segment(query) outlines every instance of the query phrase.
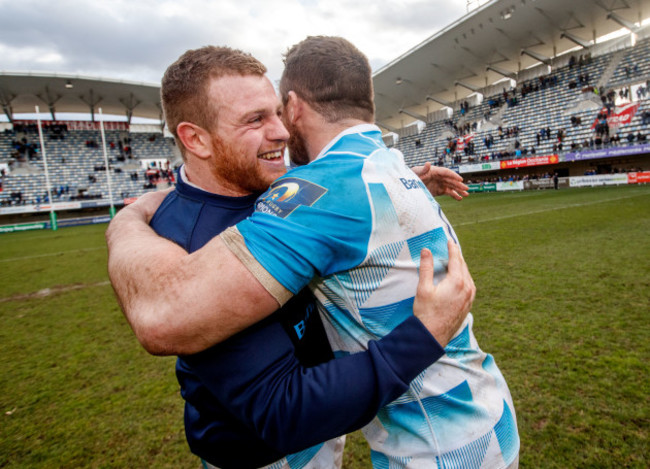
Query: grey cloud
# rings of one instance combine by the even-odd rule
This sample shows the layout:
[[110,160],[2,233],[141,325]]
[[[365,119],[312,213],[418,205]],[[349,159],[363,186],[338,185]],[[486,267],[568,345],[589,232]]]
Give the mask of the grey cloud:
[[[228,34],[227,28],[219,30],[207,21],[193,21],[186,18],[171,18],[162,16],[154,8],[150,11],[123,12],[119,17],[108,16],[96,3],[56,2],[15,2],[4,6],[0,27],[0,44],[16,50],[33,47],[60,54],[65,60],[54,70],[47,64],[27,63],[23,61],[13,64],[4,63],[1,68],[14,69],[38,69],[87,74],[108,73],[112,76],[147,81],[157,81],[167,65],[177,58],[183,51],[210,43],[227,42],[221,37]],[[134,70],[139,70],[142,77],[132,77]]]

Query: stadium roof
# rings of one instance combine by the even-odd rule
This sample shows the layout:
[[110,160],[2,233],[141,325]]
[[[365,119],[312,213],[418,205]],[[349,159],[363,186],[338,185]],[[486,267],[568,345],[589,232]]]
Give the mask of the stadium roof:
[[[398,129],[447,104],[451,104],[502,78],[554,58],[575,47],[588,47],[595,44],[596,39],[625,27],[631,30],[638,28],[642,20],[650,16],[650,0],[494,0],[484,4],[380,69],[374,75],[377,116],[377,122],[388,130]],[[54,120],[57,113],[77,113],[96,114],[100,107],[105,115],[122,115],[155,119],[162,118],[158,84],[132,82],[102,78],[52,73],[16,72],[0,72],[0,104],[8,117],[18,113],[34,113],[36,105],[42,113],[49,111]]]
[[49,112],[56,121],[56,113],[85,113],[96,117],[100,107],[105,115],[121,115],[130,120],[130,116],[134,116],[159,120],[163,117],[160,102],[160,85],[156,84],[74,75],[40,72],[0,72],[0,104],[5,115],[9,116],[18,113],[34,113],[37,105],[41,112]]
[[463,98],[503,78],[540,63],[551,63],[552,59],[576,47],[588,47],[595,44],[596,39],[625,28],[632,30],[639,28],[641,21],[650,16],[650,0],[495,0],[483,5],[410,50],[375,73],[374,80],[378,123],[398,129],[433,111]]

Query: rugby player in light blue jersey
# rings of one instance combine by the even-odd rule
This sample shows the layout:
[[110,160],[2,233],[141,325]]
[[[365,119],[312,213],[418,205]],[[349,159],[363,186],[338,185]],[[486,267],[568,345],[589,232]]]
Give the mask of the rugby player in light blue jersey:
[[[436,278],[445,277],[448,238],[457,242],[457,237],[435,200],[396,154],[385,147],[379,130],[374,124],[372,86],[368,61],[353,45],[340,38],[309,38],[290,49],[285,58],[285,70],[280,83],[284,122],[290,133],[289,150],[293,160],[305,164],[276,181],[258,200],[254,215],[222,234],[223,240],[252,271],[270,275],[266,286],[279,297],[297,292],[308,284],[316,296],[334,354],[342,355],[364,351],[368,341],[384,336],[410,316],[421,248],[430,248],[436,260]],[[518,464],[519,440],[513,403],[506,383],[492,356],[481,350],[473,333],[473,319],[470,315],[446,348],[446,355],[418,376],[404,395],[384,407],[363,431],[372,449],[374,468],[504,468]]]
[[[370,340],[383,337],[411,315],[421,249],[427,247],[435,254],[436,279],[441,280],[447,270],[448,240],[458,241],[439,206],[396,152],[387,150],[375,125],[371,73],[367,59],[343,38],[307,38],[288,52],[280,88],[284,106],[283,119],[291,134],[289,144],[292,160],[303,165],[276,181],[257,203],[255,213],[190,256],[164,248],[142,225],[135,230],[144,242],[130,245],[136,268],[148,257],[140,251],[164,250],[169,291],[153,287],[122,305],[135,331],[155,340],[161,330],[174,330],[163,341],[183,342],[173,336],[191,338],[200,325],[206,334],[212,334],[215,304],[224,315],[252,311],[259,315],[267,314],[307,285],[315,293],[334,353],[342,356],[365,350]],[[364,429],[375,468],[500,468],[518,466],[519,440],[513,403],[505,381],[491,356],[480,349],[472,331],[473,318],[470,314],[446,347],[446,355],[412,381],[407,392],[380,410],[376,418]],[[193,313],[180,324],[173,318],[179,309]],[[146,275],[150,265],[138,272]]]

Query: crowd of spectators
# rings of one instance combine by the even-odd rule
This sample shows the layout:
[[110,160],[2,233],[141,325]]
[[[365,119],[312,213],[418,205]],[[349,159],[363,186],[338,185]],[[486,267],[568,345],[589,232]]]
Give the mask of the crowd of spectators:
[[40,147],[39,143],[34,143],[28,140],[26,136],[21,138],[12,140],[11,145],[12,151],[10,155],[13,160],[21,162],[35,160],[40,159],[38,154]]
[[583,66],[591,64],[592,60],[591,52],[584,54],[580,54],[577,58],[575,55],[571,55],[569,59],[568,65],[570,69],[577,67],[579,68]]
[[163,183],[171,184],[175,182],[173,171],[170,167],[169,161],[163,163],[159,162],[151,162],[145,173],[145,183],[143,187],[147,189],[155,188],[158,184]]
[[601,175],[612,174],[617,174],[639,172],[645,171],[640,167],[633,167],[623,168],[619,167],[609,168],[605,166],[600,166],[595,168],[590,168],[584,171],[585,176]]

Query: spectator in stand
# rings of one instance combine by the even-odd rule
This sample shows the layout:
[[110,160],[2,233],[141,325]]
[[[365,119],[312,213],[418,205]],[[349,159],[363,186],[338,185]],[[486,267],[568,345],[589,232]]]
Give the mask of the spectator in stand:
[[641,117],[641,124],[644,125],[650,124],[650,111],[646,110],[644,110]]

